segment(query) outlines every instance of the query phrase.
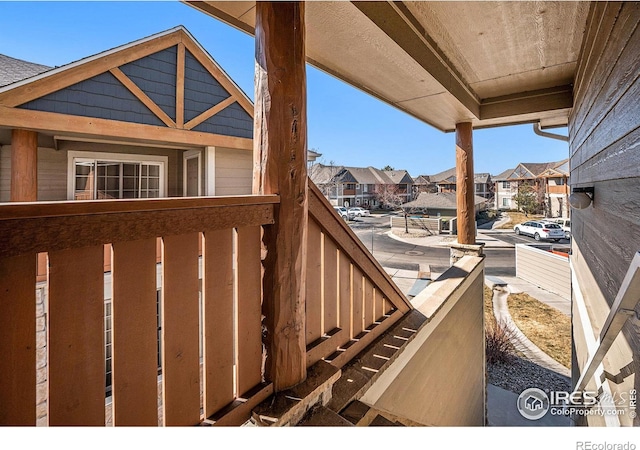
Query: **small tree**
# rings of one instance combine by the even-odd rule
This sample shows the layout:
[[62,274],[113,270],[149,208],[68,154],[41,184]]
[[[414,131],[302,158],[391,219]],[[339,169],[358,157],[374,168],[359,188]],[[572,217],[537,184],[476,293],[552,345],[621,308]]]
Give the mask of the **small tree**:
[[325,164],[323,159],[318,163],[312,164],[308,169],[308,176],[316,185],[325,197],[331,200],[332,198],[337,199],[340,182],[337,176],[341,170],[341,166],[336,166],[334,161],[332,160],[327,164]]
[[[402,194],[398,185],[390,184],[377,184],[374,189],[374,193],[376,198],[381,205],[382,206],[386,206],[392,209],[399,209],[404,203],[406,198]],[[408,218],[406,210],[403,209],[405,221],[405,232],[408,233]]]
[[390,166],[391,165],[387,165],[380,170],[385,171],[391,171],[395,170],[394,167]]
[[400,207],[404,202],[405,198],[400,192],[398,185],[392,184],[376,184],[374,188],[374,194],[377,201],[383,206],[388,206],[389,208],[396,209]]
[[519,209],[523,211],[527,216],[540,210],[542,204],[540,200],[540,190],[528,183],[524,183],[518,187],[518,191],[512,198],[517,204]]

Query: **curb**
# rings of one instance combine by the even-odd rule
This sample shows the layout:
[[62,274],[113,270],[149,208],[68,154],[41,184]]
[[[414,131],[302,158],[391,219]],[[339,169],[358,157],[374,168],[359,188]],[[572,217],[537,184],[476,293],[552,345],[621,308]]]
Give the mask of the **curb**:
[[[504,322],[507,327],[513,333],[510,339],[515,348],[522,353],[529,360],[547,369],[566,377],[571,378],[571,371],[544,352],[526,337],[516,325],[509,312],[507,302],[507,297],[510,292],[505,288],[509,287],[506,283],[500,284],[485,278],[485,284],[493,290],[492,300],[494,316],[498,322]],[[503,281],[498,279],[495,280]]]

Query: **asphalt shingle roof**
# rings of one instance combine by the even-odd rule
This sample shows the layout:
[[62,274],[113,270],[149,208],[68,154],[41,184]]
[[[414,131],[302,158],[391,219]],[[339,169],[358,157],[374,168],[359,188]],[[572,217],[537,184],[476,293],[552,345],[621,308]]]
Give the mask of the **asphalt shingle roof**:
[[5,86],[24,79],[34,76],[52,69],[51,67],[22,60],[10,57],[6,55],[0,54],[0,86]]
[[[421,208],[444,209],[457,209],[456,196],[456,192],[440,193],[423,193],[425,192],[419,194],[418,198],[411,202],[406,203],[401,206],[404,208]],[[479,196],[475,196],[474,201],[475,205],[481,205],[488,200]]]

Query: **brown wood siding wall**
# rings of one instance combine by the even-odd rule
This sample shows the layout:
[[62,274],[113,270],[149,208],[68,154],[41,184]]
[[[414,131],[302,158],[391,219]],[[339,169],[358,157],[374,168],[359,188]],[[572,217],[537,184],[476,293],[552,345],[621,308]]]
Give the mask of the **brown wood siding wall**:
[[[610,306],[616,296],[634,253],[640,250],[640,122],[640,59],[637,52],[640,47],[640,4],[636,2],[594,3],[588,21],[588,27],[580,57],[575,87],[575,101],[569,124],[571,167],[571,186],[594,186],[595,198],[591,207],[581,210],[572,209],[572,225],[573,245],[578,247],[591,272],[587,286],[581,286],[583,293],[599,289]],[[634,353],[635,373],[640,370],[640,336],[628,322],[623,332]],[[635,387],[640,390],[640,377],[636,377]]]

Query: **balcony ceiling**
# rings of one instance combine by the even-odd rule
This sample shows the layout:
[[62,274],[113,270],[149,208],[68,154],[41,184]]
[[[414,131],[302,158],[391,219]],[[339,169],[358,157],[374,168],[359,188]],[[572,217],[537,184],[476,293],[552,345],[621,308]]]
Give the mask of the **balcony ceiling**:
[[[453,131],[457,122],[470,120],[476,128],[540,121],[543,128],[566,125],[572,102],[572,87],[590,6],[589,2],[478,1],[474,2],[344,2],[311,1],[306,3],[307,62],[312,65],[443,131]],[[255,1],[218,1],[188,2],[193,7],[250,34],[255,32]]]

